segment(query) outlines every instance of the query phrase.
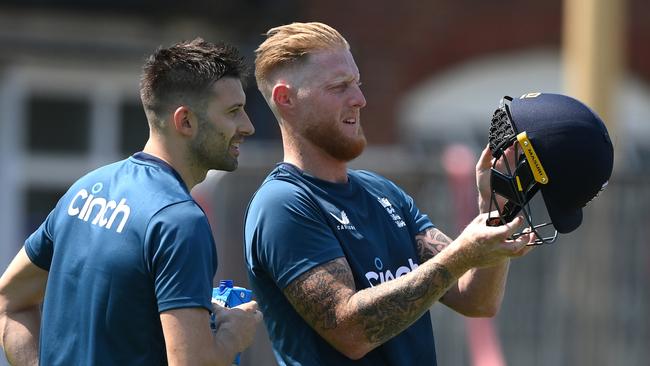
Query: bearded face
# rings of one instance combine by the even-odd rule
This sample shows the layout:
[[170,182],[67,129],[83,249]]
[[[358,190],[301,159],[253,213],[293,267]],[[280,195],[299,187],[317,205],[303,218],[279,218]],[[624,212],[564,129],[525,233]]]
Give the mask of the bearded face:
[[311,55],[309,63],[302,70],[300,79],[302,82],[296,96],[299,108],[299,123],[298,128],[305,139],[339,161],[347,162],[359,156],[366,146],[366,139],[360,121],[360,111],[367,103],[361,91],[358,70],[348,49],[340,49]]
[[357,127],[353,128],[349,128],[345,125],[349,123],[340,121],[334,118],[326,119],[321,117],[320,119],[316,119],[317,123],[311,123],[305,126],[304,133],[305,138],[334,158],[340,161],[349,162],[362,154],[367,142],[362,127],[360,124],[360,120],[356,120]]
[[205,106],[197,107],[194,112],[197,120],[197,132],[188,145],[189,160],[193,166],[206,171],[212,169],[227,171],[234,171],[238,166],[239,148],[245,137],[254,134],[254,129],[244,109],[245,97],[240,79],[228,77],[221,79],[214,84],[211,98]]
[[198,126],[199,126],[198,133],[194,139],[190,143],[189,150],[195,166],[199,166],[206,170],[213,169],[227,171],[234,171],[238,166],[238,162],[237,157],[231,154],[232,138],[228,138],[223,131],[219,131],[205,116],[200,116]]

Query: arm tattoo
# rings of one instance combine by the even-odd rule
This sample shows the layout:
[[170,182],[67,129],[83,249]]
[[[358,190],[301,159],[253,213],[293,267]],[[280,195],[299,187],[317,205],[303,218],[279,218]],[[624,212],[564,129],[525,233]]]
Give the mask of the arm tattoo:
[[379,286],[361,291],[356,297],[358,298],[355,304],[362,318],[365,336],[370,343],[380,345],[401,332],[414,322],[438,299],[445,293],[454,280],[449,271],[442,265],[435,263],[430,271],[413,273],[413,277],[409,278],[408,282],[396,280],[385,283]]
[[417,234],[415,238],[420,262],[420,264],[435,256],[448,246],[452,241],[449,237],[436,228],[429,228],[424,231]]
[[355,286],[351,270],[345,258],[339,258],[317,267],[303,274],[289,284],[284,291],[285,295],[296,310],[310,326],[316,329],[330,330],[336,328],[338,324],[336,311],[339,303],[345,302],[354,294]]
[[444,294],[455,279],[442,264],[430,264],[427,270],[421,270],[389,282],[357,292],[350,267],[345,258],[339,258],[304,273],[286,287],[284,293],[294,308],[309,325],[319,332],[337,330],[348,332],[359,331],[371,345],[380,345],[401,332],[414,322],[437,300]]

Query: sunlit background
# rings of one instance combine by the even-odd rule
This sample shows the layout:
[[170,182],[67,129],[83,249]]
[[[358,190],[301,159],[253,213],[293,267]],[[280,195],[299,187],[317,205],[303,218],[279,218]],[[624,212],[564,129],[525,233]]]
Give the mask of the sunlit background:
[[[238,46],[252,67],[253,53],[268,28],[294,21],[321,21],[336,27],[348,40],[361,73],[367,104],[361,119],[371,146],[351,167],[375,170],[399,183],[442,230],[454,236],[476,212],[472,168],[487,139],[490,118],[501,97],[539,91],[569,94],[587,103],[605,119],[617,151],[614,172],[607,190],[585,208],[584,225],[550,247],[539,248],[513,263],[502,311],[491,321],[469,321],[438,304],[432,310],[439,364],[485,366],[520,365],[647,365],[650,351],[650,173],[650,3],[646,0],[434,0],[428,1],[258,0],[240,1],[104,0],[1,0],[0,5],[0,247],[0,268],[3,272],[28,235],[35,230],[70,184],[84,173],[106,163],[124,158],[142,148],[149,132],[137,93],[141,63],[155,48],[200,36],[210,41],[225,40]],[[282,157],[277,124],[250,77],[247,88],[247,110],[258,132],[243,144],[239,170],[226,175],[214,171],[193,193],[210,216],[220,258],[217,280],[231,277],[239,286],[247,286],[242,254],[242,217],[249,198],[264,177]],[[261,327],[254,346],[242,355],[242,366],[275,364],[265,332]]]

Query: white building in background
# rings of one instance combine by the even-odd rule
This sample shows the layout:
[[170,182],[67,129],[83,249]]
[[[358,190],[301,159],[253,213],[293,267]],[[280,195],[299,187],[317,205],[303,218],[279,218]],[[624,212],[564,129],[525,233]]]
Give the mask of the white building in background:
[[[492,115],[504,95],[515,97],[531,92],[563,93],[563,78],[560,54],[554,49],[535,49],[485,57],[467,62],[424,81],[403,98],[398,115],[402,133],[402,141],[432,146],[458,142],[480,147],[487,143],[487,133]],[[620,156],[616,157],[616,169],[636,169],[650,166],[650,124],[648,120],[650,113],[650,87],[628,74],[619,88],[613,110],[616,120],[606,121],[613,142]]]
[[[0,212],[0,229],[6,244],[1,247],[0,267],[5,268],[8,260],[22,244],[26,236],[53,206],[72,181],[94,168],[111,161],[117,160],[127,155],[134,141],[148,131],[138,99],[138,68],[118,69],[94,68],[90,65],[70,67],[34,63],[30,64],[15,64],[4,68],[0,82],[0,163],[2,167],[0,199],[3,208]],[[30,213],[35,213],[40,217],[31,217]]]

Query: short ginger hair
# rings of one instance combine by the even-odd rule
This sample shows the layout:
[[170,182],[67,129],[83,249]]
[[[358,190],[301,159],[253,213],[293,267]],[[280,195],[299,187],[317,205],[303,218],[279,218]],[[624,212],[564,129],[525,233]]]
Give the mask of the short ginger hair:
[[310,54],[320,51],[340,48],[349,49],[349,45],[345,38],[335,29],[325,24],[317,22],[303,23],[294,22],[290,24],[279,26],[271,29],[266,33],[267,39],[256,49],[255,70],[255,75],[258,88],[270,104],[270,98],[273,85],[271,83],[275,71],[302,63]]

